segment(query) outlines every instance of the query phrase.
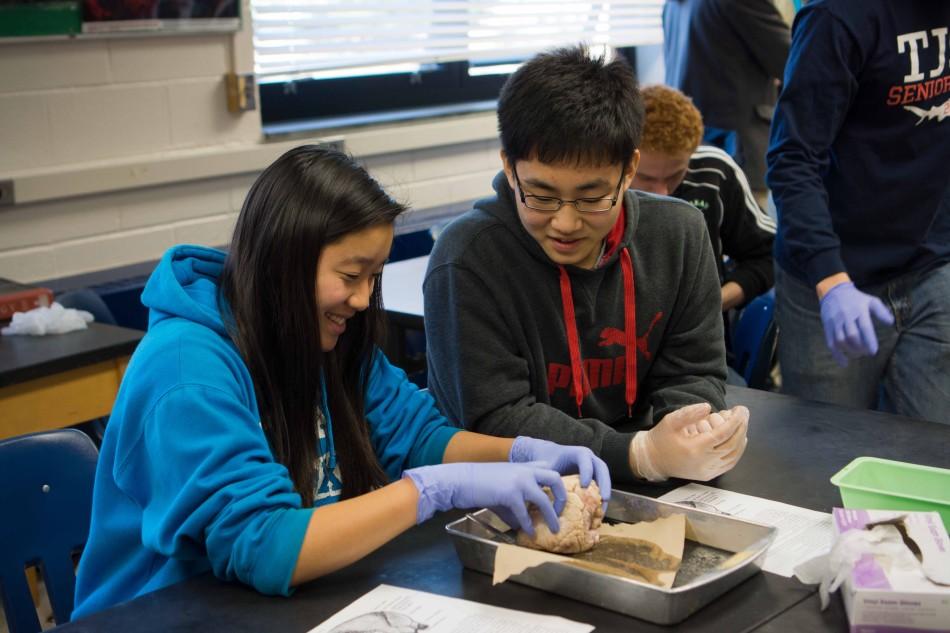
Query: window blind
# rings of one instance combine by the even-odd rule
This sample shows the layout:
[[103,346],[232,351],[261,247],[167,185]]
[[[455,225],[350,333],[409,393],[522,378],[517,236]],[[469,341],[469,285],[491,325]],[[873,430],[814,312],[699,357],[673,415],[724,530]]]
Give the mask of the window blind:
[[594,47],[618,47],[661,43],[662,39],[661,15],[663,0],[626,0],[611,2],[593,2],[522,0],[387,0],[371,2],[366,0],[251,0],[256,73],[262,82],[319,76],[371,74],[401,70],[412,71],[436,63],[467,60],[478,62],[523,59],[547,48],[584,42]]

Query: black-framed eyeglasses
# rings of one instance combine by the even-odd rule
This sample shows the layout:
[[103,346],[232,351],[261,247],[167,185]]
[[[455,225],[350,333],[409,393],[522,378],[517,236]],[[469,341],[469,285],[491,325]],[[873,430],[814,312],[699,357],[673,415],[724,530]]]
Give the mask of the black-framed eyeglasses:
[[516,167],[513,166],[512,170],[517,184],[521,201],[527,208],[537,211],[551,214],[556,213],[564,204],[573,204],[579,213],[586,215],[600,215],[609,212],[620,197],[624,174],[623,169],[614,193],[612,197],[584,198],[565,200],[551,196],[541,196],[530,194],[526,194],[518,176]]

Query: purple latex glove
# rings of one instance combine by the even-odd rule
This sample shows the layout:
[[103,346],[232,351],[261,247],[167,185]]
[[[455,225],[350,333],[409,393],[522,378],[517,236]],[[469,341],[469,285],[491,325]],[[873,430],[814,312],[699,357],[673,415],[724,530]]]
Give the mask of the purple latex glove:
[[844,368],[848,365],[848,359],[875,355],[878,350],[878,343],[871,316],[888,325],[894,324],[894,316],[881,300],[874,296],[862,292],[851,282],[845,282],[835,286],[825,294],[820,303],[822,324],[824,328],[826,343],[837,363]]
[[605,512],[611,493],[611,482],[608,465],[588,448],[577,446],[565,446],[550,441],[521,436],[515,439],[510,451],[509,460],[514,463],[531,462],[537,463],[563,474],[578,473],[581,486],[586,488],[590,483],[592,477],[597,481],[603,501]]
[[[411,479],[419,491],[417,522],[421,523],[429,518],[437,511],[446,511],[453,508],[472,508],[491,507],[500,509],[505,521],[533,536],[534,530],[526,503],[531,503],[538,508],[553,533],[559,530],[558,515],[566,503],[566,491],[559,474],[555,471],[538,464],[501,463],[454,463],[420,467],[404,471],[403,476]],[[555,498],[553,505],[542,486],[549,486]]]

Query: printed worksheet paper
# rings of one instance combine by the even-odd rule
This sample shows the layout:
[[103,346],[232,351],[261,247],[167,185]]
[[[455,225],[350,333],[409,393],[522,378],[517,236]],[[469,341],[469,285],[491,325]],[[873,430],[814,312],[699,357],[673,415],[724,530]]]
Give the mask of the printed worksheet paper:
[[833,534],[831,514],[816,511],[758,497],[732,492],[694,483],[689,483],[658,498],[663,501],[678,503],[704,510],[715,511],[735,517],[773,526],[778,529],[775,539],[768,550],[763,565],[763,570],[790,578],[796,566],[830,550]]
[[310,633],[413,633],[419,631],[430,633],[590,633],[595,627],[559,617],[536,614],[486,605],[471,601],[381,584],[309,632]]

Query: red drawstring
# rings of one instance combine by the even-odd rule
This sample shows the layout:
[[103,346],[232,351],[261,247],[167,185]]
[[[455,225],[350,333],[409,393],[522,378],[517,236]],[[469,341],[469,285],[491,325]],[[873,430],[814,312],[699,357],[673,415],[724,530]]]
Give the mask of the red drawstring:
[[[628,417],[632,417],[632,406],[636,399],[637,391],[637,360],[635,286],[632,262],[628,249],[624,248],[620,254],[623,277],[624,295],[625,376],[625,401],[627,405]],[[560,287],[563,313],[567,336],[571,366],[572,382],[579,417],[582,416],[581,407],[585,396],[590,390],[589,382],[583,371],[571,283],[567,270],[563,266],[559,266]]]
[[632,417],[632,404],[636,401],[637,391],[637,346],[636,323],[636,307],[634,279],[632,261],[628,249],[624,248],[621,253],[621,262],[624,284],[624,321],[625,343],[625,399],[628,411],[628,417]]
[[564,267],[559,265],[560,277],[560,285],[563,313],[567,334],[572,374],[572,381],[578,413],[578,417],[582,417],[581,406],[585,395],[583,374],[579,346],[579,338],[577,330],[575,313],[571,285],[568,273]]

